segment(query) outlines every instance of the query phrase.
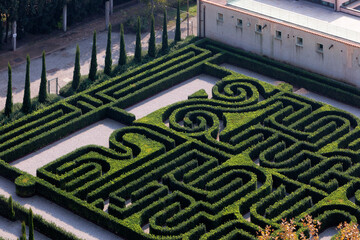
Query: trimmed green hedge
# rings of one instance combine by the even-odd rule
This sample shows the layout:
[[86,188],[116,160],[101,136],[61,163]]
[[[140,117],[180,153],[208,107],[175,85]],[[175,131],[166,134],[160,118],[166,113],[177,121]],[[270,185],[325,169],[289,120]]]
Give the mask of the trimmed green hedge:
[[[260,226],[272,225],[277,229],[282,218],[294,218],[297,223],[307,214],[322,220],[327,227],[337,223],[330,219],[337,216],[341,221],[360,219],[359,192],[360,162],[359,119],[348,113],[292,93],[289,85],[276,87],[218,66],[225,62],[238,65],[293,82],[302,81],[304,85],[326,90],[337,99],[348,91],[349,95],[344,101],[355,101],[357,91],[319,76],[208,40],[204,39],[92,87],[82,92],[0,128],[0,175],[16,182],[18,194],[25,196],[40,195],[118,235],[130,239],[255,239]],[[33,177],[24,185],[22,179],[29,178],[27,174],[9,165],[13,161],[43,147],[104,118],[110,118],[129,126],[114,131],[109,140],[109,147],[85,146],[61,157],[37,170],[37,177]],[[137,119],[125,109],[199,74],[208,74],[218,79],[210,94],[195,89],[188,99],[162,108],[141,119]],[[150,235],[144,232],[145,225],[149,227]],[[49,226],[51,234],[55,234],[55,230]]]
[[[33,216],[33,222],[35,230],[52,239],[59,240],[76,240],[80,239],[73,234],[68,232],[51,222],[48,222],[39,215],[35,214]],[[12,221],[16,220],[19,221],[25,221],[28,225],[29,216],[29,210],[25,208],[17,202],[13,202],[13,208],[15,212],[15,218],[13,219],[9,214],[10,210],[8,202],[8,199],[0,195],[0,216],[7,218]]]

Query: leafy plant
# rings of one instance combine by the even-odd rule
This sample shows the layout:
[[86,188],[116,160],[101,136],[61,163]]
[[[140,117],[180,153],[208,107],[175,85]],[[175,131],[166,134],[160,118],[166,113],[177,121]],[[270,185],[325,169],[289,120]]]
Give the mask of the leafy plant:
[[137,29],[136,40],[135,53],[134,57],[137,62],[141,62],[142,58],[142,54],[141,37],[141,26],[140,17],[138,17],[138,22]]
[[93,81],[95,81],[96,76],[97,72],[97,54],[96,37],[96,31],[94,31],[93,36],[93,40],[92,51],[90,67],[89,74],[89,79]]
[[8,82],[7,95],[5,109],[5,114],[8,118],[10,115],[13,111],[12,91],[12,72],[11,67],[9,62],[8,65]]
[[168,40],[167,23],[167,13],[165,8],[164,10],[163,23],[162,40],[162,51],[163,53],[167,51],[169,46],[168,45]]
[[75,61],[74,71],[73,74],[72,88],[75,92],[78,89],[80,81],[81,74],[80,71],[80,51],[79,46],[78,44],[76,48]]
[[126,64],[127,62],[127,57],[125,45],[124,34],[124,29],[123,24],[121,24],[120,29],[120,48],[119,52],[120,50],[119,57],[119,63],[117,63],[121,66]]
[[31,95],[30,84],[30,58],[28,54],[27,56],[26,63],[27,61],[26,68],[26,75],[25,80],[24,95],[23,100],[22,111],[25,113],[29,113],[31,110],[31,100],[30,93]]
[[39,93],[39,98],[38,98],[40,103],[42,103],[46,102],[48,97],[47,94],[47,85],[46,68],[45,55],[45,51],[43,51],[42,56],[42,68],[41,79]]
[[148,49],[148,54],[150,57],[154,57],[156,56],[156,52],[155,31],[155,22],[153,14],[151,17],[151,24],[150,35]]
[[108,28],[107,44],[106,48],[105,63],[104,72],[105,74],[110,76],[111,75],[112,61],[111,44],[111,34],[112,28],[111,23]]

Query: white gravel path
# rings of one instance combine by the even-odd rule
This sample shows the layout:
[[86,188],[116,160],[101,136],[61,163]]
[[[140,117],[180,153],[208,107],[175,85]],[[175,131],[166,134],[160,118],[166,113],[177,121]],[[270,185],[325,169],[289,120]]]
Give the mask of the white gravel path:
[[[37,169],[80,147],[93,144],[109,147],[109,137],[114,130],[124,127],[124,125],[110,119],[106,119],[89,126],[69,136],[12,163],[12,165],[35,176]],[[0,177],[0,194],[7,196],[12,195],[15,201],[19,202],[26,207],[31,207],[36,214],[40,214],[46,220],[54,222],[59,226],[73,233],[79,237],[88,240],[102,239],[111,240],[120,238],[109,232],[95,225],[51,202],[41,197],[37,196],[30,198],[21,198],[16,195],[14,184],[4,178]],[[186,99],[189,95],[203,88],[211,96],[211,90],[218,79],[203,74],[186,81],[144,101],[127,109],[138,118],[142,117],[164,106]],[[10,239],[15,238],[14,232],[18,231],[16,224],[12,223],[15,226],[8,227],[9,224],[3,224],[0,220],[0,236],[10,237]],[[16,229],[11,231],[7,229]]]
[[[13,222],[7,219],[0,216],[0,236],[5,239],[13,240],[17,240],[20,237],[21,233],[21,223],[22,222],[18,221]],[[48,238],[42,234],[36,231],[34,231],[34,236],[36,240],[47,240],[50,238]],[[29,230],[28,226],[27,228],[26,226],[26,231],[28,237]]]
[[[89,35],[86,39],[73,43],[66,47],[56,52],[48,54],[46,58],[47,79],[50,80],[58,77],[60,87],[65,86],[68,82],[72,80],[75,59],[76,45],[78,44],[80,48],[80,55],[81,75],[87,75],[89,71],[92,49],[92,41],[93,37]],[[24,63],[12,68],[12,76],[13,98],[14,103],[22,102],[23,98],[26,64]],[[37,96],[39,91],[41,71],[42,69],[42,58],[31,59],[30,69],[31,91],[31,97]],[[107,39],[107,31],[104,30],[97,33],[97,60],[99,70],[103,69],[105,64],[105,58]],[[0,110],[4,109],[6,98],[8,73],[6,69],[0,72]],[[112,54],[113,64],[117,64],[119,53],[120,34],[119,31],[112,31]],[[136,35],[134,34],[125,34],[124,38],[126,46],[126,51],[129,56],[134,56]],[[147,51],[150,34],[149,32],[143,32],[141,36],[142,47],[143,51]],[[174,39],[175,31],[175,26],[173,26],[168,28],[168,34],[169,40]],[[186,38],[186,21],[181,23],[182,38]],[[156,43],[161,43],[162,35],[162,30],[158,30],[156,33]],[[191,18],[194,28],[192,33],[196,33],[196,18]],[[55,93],[55,86],[53,84],[52,93]]]
[[337,227],[332,227],[325,230],[325,231],[320,234],[319,235],[320,239],[323,240],[331,240],[332,237],[338,232],[336,228]]
[[102,146],[109,147],[109,138],[113,131],[120,128],[124,127],[124,125],[116,121],[109,119],[105,119],[89,126],[83,129],[72,134],[65,138],[51,144],[35,152],[17,160],[11,163],[11,165],[29,173],[36,176],[36,170],[41,167],[57,159],[62,156],[75,150],[83,146],[93,144]]
[[[36,196],[29,198],[22,198],[17,196],[15,190],[15,185],[10,181],[0,176],[0,195],[7,197],[12,196],[14,200],[18,202],[22,205],[27,208],[32,208],[33,212],[42,216],[46,220],[50,222],[54,222],[58,226],[74,234],[78,237],[82,239],[91,240],[118,240],[123,239],[100,227],[65,209],[48,200],[38,196]],[[0,231],[6,231],[6,226],[0,225]]]
[[201,74],[164,91],[145,100],[141,102],[126,109],[128,112],[132,113],[139,119],[147,115],[152,112],[161,108],[179,101],[186,100],[188,96],[203,88],[206,91],[210,99],[212,96],[212,88],[219,79],[205,74]]
[[[105,119],[73,134],[42,149],[34,153],[24,157],[12,163],[12,165],[33,175],[36,175],[36,169],[82,146],[93,144],[108,147],[110,134],[117,129],[125,126],[111,119]],[[15,201],[19,202],[26,207],[31,207],[35,213],[43,216],[46,220],[54,222],[59,226],[73,233],[79,237],[89,240],[96,239],[121,239],[113,234],[93,224],[55,204],[41,197],[37,196],[30,198],[21,198],[16,196],[14,184],[4,178],[0,177],[0,194],[7,196],[12,195]],[[201,89],[205,89],[209,96],[212,96],[212,88],[218,79],[205,74],[201,74],[137,104],[126,109],[128,111],[134,114],[139,119],[156,110],[173,103],[186,99],[190,95]],[[299,93],[316,100],[325,102],[360,116],[359,110],[347,105],[302,89]],[[277,80],[234,66],[227,64],[223,64],[222,66],[234,71],[239,72],[244,74],[272,84],[276,84]],[[321,234],[321,239],[329,240],[336,230],[330,228]],[[4,230],[9,231],[6,224],[3,225],[0,218],[0,236]]]
[[[360,109],[346,104],[332,99],[315,93],[307,90],[303,88],[302,88],[298,90],[293,93],[298,94],[309,98],[318,101],[331,105],[335,107],[351,113],[358,117],[360,117]],[[275,85],[280,82],[278,80],[262,75],[246,69],[229,64],[225,63],[227,64],[222,64],[221,66],[233,71],[252,77],[256,78],[262,81]]]

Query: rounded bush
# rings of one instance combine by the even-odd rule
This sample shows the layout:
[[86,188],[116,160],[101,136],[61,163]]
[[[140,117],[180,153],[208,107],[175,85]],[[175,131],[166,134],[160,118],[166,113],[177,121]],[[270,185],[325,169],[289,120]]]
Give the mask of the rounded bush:
[[32,176],[28,175],[21,175],[15,179],[16,193],[18,196],[23,197],[30,197],[35,195],[36,187],[35,189],[36,182],[34,178]]

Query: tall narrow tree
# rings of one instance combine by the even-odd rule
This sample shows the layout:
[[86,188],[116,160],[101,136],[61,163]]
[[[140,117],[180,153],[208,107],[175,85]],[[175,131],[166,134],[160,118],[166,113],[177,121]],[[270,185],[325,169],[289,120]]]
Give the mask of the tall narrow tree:
[[111,35],[112,27],[110,23],[108,30],[108,35],[106,51],[105,62],[104,73],[108,75],[112,74],[111,73],[112,64],[111,47]]
[[45,55],[45,51],[43,51],[42,56],[42,68],[41,79],[39,93],[39,102],[43,103],[46,102],[47,98],[47,88],[46,90],[47,84],[46,68]]
[[127,62],[127,58],[125,44],[124,35],[124,31],[123,24],[121,24],[120,35],[120,50],[119,63],[117,64],[121,65],[125,65]]
[[136,40],[135,55],[134,54],[135,61],[140,62],[141,62],[142,58],[142,52],[141,54],[142,49],[141,42],[141,26],[140,17],[138,17],[137,32],[136,36]]
[[9,62],[8,64],[8,82],[7,95],[5,109],[5,115],[9,117],[13,110],[12,92],[12,72],[11,67]]
[[164,10],[164,14],[163,25],[162,42],[162,52],[166,52],[168,48],[168,40],[167,23],[167,13],[165,8]]
[[155,32],[155,22],[153,14],[151,17],[151,23],[150,36],[148,50],[148,55],[151,57],[155,57],[156,53],[156,44],[155,39],[156,41]]
[[15,212],[14,210],[12,197],[11,195],[8,199],[8,200],[9,216],[11,220],[15,220]]
[[96,38],[96,31],[94,31],[93,36],[92,54],[91,59],[89,74],[89,79],[93,81],[95,80],[97,71],[97,55]]
[[24,95],[23,100],[22,111],[25,113],[29,113],[31,110],[31,104],[30,87],[30,58],[28,54],[27,56],[27,60],[26,71],[25,82]]
[[29,234],[29,238],[27,239],[31,240],[34,240],[34,230],[33,217],[33,213],[31,208],[30,207],[28,218]]
[[26,240],[26,226],[24,221],[22,221],[21,229],[21,233],[20,240]]
[[75,63],[73,75],[72,87],[75,92],[78,88],[79,87],[81,74],[80,73],[80,51],[79,46],[78,44],[76,48]]
[[181,21],[180,16],[180,1],[178,0],[177,11],[176,24],[175,35],[175,39],[174,37],[175,42],[180,41],[181,41],[181,36],[180,21]]

